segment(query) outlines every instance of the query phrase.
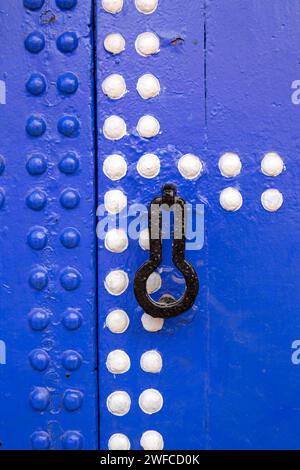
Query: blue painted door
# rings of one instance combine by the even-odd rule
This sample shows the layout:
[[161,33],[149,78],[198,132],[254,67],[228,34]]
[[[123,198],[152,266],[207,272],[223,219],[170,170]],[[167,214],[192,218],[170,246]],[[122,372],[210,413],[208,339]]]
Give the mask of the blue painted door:
[[[139,0],[32,0],[0,2],[1,63],[0,68],[0,297],[0,441],[3,449],[150,449],[298,449],[299,330],[299,276],[298,163],[299,11],[296,0],[237,1],[205,0],[163,0],[146,2]],[[136,270],[149,258],[146,224],[141,237],[135,229],[136,213],[147,208],[166,182],[176,184],[179,195],[191,204],[195,231],[185,256],[196,269],[201,287],[194,308],[181,316],[162,322],[144,314],[134,297],[133,283]],[[164,242],[164,262],[149,287],[157,301],[165,292],[178,297],[184,288],[182,277],[170,261],[170,242]]]

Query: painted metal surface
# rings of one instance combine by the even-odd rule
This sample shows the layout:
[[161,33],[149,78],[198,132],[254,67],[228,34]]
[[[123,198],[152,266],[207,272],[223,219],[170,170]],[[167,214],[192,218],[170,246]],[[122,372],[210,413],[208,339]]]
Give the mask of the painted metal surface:
[[[0,105],[1,154],[3,163],[0,179],[1,195],[0,228],[1,261],[0,266],[0,338],[6,346],[6,363],[0,365],[0,440],[3,449],[61,449],[96,448],[98,435],[96,405],[97,392],[95,310],[95,292],[94,179],[92,119],[91,49],[91,1],[85,1],[75,10],[62,10],[59,1],[9,1],[0,0],[1,65],[0,76],[6,86],[6,105]],[[72,116],[71,120],[61,121],[66,116]],[[43,3],[42,9],[31,9]]]
[[[298,158],[297,86],[299,62],[299,10],[296,0],[255,1],[189,0],[188,5],[180,0],[161,0],[156,11],[148,16],[137,10],[133,0],[124,0],[123,11],[114,15],[103,9],[101,0],[31,0],[0,2],[1,61],[0,66],[0,248],[0,444],[3,449],[107,449],[110,437],[117,432],[127,436],[133,449],[141,449],[141,436],[149,429],[161,433],[165,449],[298,449],[299,399],[299,290],[296,285],[299,277]],[[141,324],[142,313],[133,294],[134,273],[149,257],[136,240],[129,239],[129,246],[121,253],[111,253],[99,239],[97,255],[95,246],[96,208],[94,193],[97,185],[97,204],[102,205],[108,190],[121,190],[127,197],[128,207],[135,203],[149,205],[167,182],[176,184],[183,199],[192,204],[204,204],[204,247],[185,256],[196,268],[201,287],[195,306],[184,315],[165,321],[162,330],[152,334]],[[154,298],[167,293],[177,296],[183,290],[182,279],[172,267],[170,244],[165,243],[161,287]],[[154,32],[160,39],[160,52],[150,57],[139,56],[134,46],[137,36],[146,31]],[[185,179],[178,170],[179,159],[188,152],[200,157],[204,170],[196,180]],[[241,175],[228,179],[221,175],[217,163],[224,152],[237,152],[242,163]],[[122,155],[127,163],[127,174],[115,182],[103,174],[103,161],[111,154]],[[127,94],[119,100],[109,99],[102,91],[103,80],[117,72],[126,80]],[[145,101],[136,90],[138,79],[145,73],[153,73],[161,83],[160,95]],[[121,296],[112,296],[105,287],[105,278],[113,270],[125,270],[130,284]],[[105,120],[114,114],[125,119],[128,134],[116,142],[106,138],[103,131]],[[281,155],[286,167],[279,177],[267,177],[261,171],[261,159],[270,151]],[[143,178],[137,170],[138,159],[149,152],[160,157],[160,173],[153,179]],[[232,186],[241,192],[244,204],[235,212],[224,211],[219,202],[221,190]],[[123,417],[110,413],[106,398],[117,390],[128,393],[131,407]],[[105,324],[108,314],[117,308],[127,311],[130,325],[122,334],[113,334]],[[151,140],[139,137],[136,126],[142,115],[153,115],[159,121],[161,132]],[[282,208],[271,214],[260,204],[263,191],[276,187],[284,197]],[[162,357],[161,373],[146,373],[139,364],[143,353],[156,350]],[[104,49],[104,40],[109,33],[122,33],[126,43],[123,53],[114,56]],[[157,389],[164,401],[160,412],[148,415],[144,390]],[[126,351],[122,356],[124,374],[113,373],[114,351]],[[97,112],[97,129],[93,129],[93,109]],[[96,311],[96,289],[98,289],[98,326]]]

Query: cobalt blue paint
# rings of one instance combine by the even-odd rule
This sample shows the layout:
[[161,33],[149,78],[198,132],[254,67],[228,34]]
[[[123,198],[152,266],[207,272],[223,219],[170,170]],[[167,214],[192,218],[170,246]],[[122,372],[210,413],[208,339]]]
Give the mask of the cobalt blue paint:
[[71,411],[75,411],[79,409],[82,405],[83,399],[83,395],[81,392],[74,390],[69,390],[67,391],[66,391],[63,399],[63,403],[66,410]]
[[29,9],[32,10],[37,10],[41,9],[44,4],[44,1],[46,0],[23,0],[24,7]]
[[32,288],[39,291],[44,289],[48,284],[48,275],[46,270],[42,268],[36,268],[32,270],[32,271],[29,278],[29,283]]
[[5,160],[3,156],[1,154],[0,157],[0,176],[2,175],[5,169]]
[[80,313],[71,309],[63,314],[62,322],[66,329],[71,330],[75,330],[79,329],[82,323],[82,317]]
[[45,38],[43,34],[38,31],[34,31],[29,34],[25,40],[25,46],[28,51],[32,53],[36,54],[40,52],[44,49],[45,45]]
[[74,8],[77,4],[77,0],[56,0],[56,5],[63,10],[68,10]]
[[78,38],[76,33],[74,32],[65,32],[58,37],[57,42],[57,48],[63,53],[70,53],[76,50],[78,46]]
[[33,351],[32,351],[29,356],[29,360],[32,367],[34,369],[40,372],[46,370],[49,364],[49,356],[47,352],[45,350],[41,349],[37,349]]
[[42,74],[36,73],[35,73],[31,75],[26,84],[26,88],[29,93],[33,95],[38,96],[44,93],[46,89],[46,82],[45,78]]
[[30,394],[30,402],[32,407],[37,411],[45,411],[49,405],[50,395],[47,389],[43,387],[36,387]]
[[77,118],[73,116],[63,116],[58,122],[58,131],[62,134],[67,137],[75,137],[77,136],[79,132],[80,124]]
[[75,74],[71,73],[70,71],[59,76],[57,82],[57,86],[60,92],[67,95],[72,94],[76,92],[78,88],[78,79]]
[[31,441],[32,449],[41,451],[42,450],[48,450],[50,447],[50,437],[48,433],[44,431],[38,431],[33,433],[31,437]]
[[78,231],[74,228],[66,228],[61,235],[60,240],[64,247],[69,248],[73,248],[77,247],[80,241],[80,235]]
[[47,234],[45,228],[41,227],[39,228],[35,228],[31,230],[27,237],[28,243],[32,249],[38,250],[42,250],[47,245],[48,239]]
[[41,154],[35,154],[37,155],[32,155],[28,160],[26,166],[28,173],[33,176],[37,175],[41,175],[46,172],[47,166],[47,162],[45,156]]
[[29,317],[29,323],[32,329],[36,331],[42,331],[48,327],[50,321],[50,317],[49,313],[45,309],[37,308],[30,312]]
[[80,163],[78,157],[74,152],[70,152],[64,156],[63,157],[59,163],[59,168],[62,173],[68,174],[72,174],[76,172],[79,168]]
[[80,196],[76,190],[71,189],[67,189],[65,190],[64,190],[60,197],[60,201],[62,206],[66,209],[73,209],[77,207],[79,205],[80,201]]
[[6,194],[5,195],[5,190],[2,188],[0,188],[0,209],[4,206]]
[[81,450],[83,445],[83,438],[81,434],[79,432],[75,431],[68,431],[62,436],[62,440],[63,448],[66,450]]
[[43,135],[45,133],[46,129],[46,124],[44,119],[38,116],[30,116],[27,121],[26,126],[26,130],[29,135],[33,137],[39,137]]
[[75,371],[79,369],[82,363],[82,358],[80,354],[76,351],[70,350],[63,352],[62,360],[62,364],[65,369],[69,371]]
[[37,211],[39,211],[43,209],[47,203],[47,197],[45,193],[43,191],[39,190],[34,190],[29,194],[27,195],[26,200],[27,206],[31,209]]
[[80,285],[81,281],[81,276],[77,269],[71,268],[67,268],[61,273],[60,277],[60,281],[62,286],[65,290],[70,291],[77,289]]

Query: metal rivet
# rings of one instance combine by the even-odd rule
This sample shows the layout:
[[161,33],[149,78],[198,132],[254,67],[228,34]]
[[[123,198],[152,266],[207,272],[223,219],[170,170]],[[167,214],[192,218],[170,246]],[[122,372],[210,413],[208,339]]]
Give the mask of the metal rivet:
[[106,192],[104,196],[104,201],[105,209],[111,214],[117,214],[121,212],[127,205],[127,198],[125,194],[120,190],[111,190],[107,192]]
[[43,191],[39,190],[35,190],[28,194],[26,198],[26,202],[28,207],[33,210],[38,211],[42,210],[45,206],[47,202],[47,197],[45,193]]
[[60,133],[66,137],[75,137],[79,134],[80,126],[79,120],[76,117],[68,115],[70,116],[65,116],[59,119],[57,128]]
[[127,165],[126,160],[122,156],[117,154],[113,154],[113,155],[108,156],[105,160],[103,164],[103,171],[106,176],[113,181],[116,181],[122,178],[126,175],[127,171]]
[[29,93],[33,95],[38,96],[44,93],[46,89],[46,81],[45,76],[39,73],[33,73],[29,78],[27,82],[26,83],[26,88]]
[[29,283],[32,288],[36,290],[40,291],[47,287],[48,283],[48,275],[46,270],[42,268],[37,268],[33,270],[32,271],[29,277]]
[[160,83],[158,79],[154,75],[150,74],[143,74],[139,79],[137,85],[137,90],[140,96],[144,99],[150,99],[155,97],[159,95],[160,91]]
[[144,372],[151,373],[157,373],[161,372],[162,368],[162,357],[160,353],[154,350],[149,350],[151,351],[146,351],[141,357],[140,364],[141,368]]
[[78,246],[80,241],[80,234],[78,230],[74,228],[65,228],[60,237],[61,242],[64,247],[69,249],[74,248]]
[[78,450],[82,449],[83,445],[83,437],[79,432],[75,431],[68,431],[63,434],[62,439],[62,444],[64,449],[69,450]]
[[154,12],[157,8],[158,4],[158,0],[135,0],[135,3],[137,10],[144,14],[150,14]]
[[129,325],[129,318],[127,314],[124,310],[113,310],[107,315],[106,320],[106,325],[111,332],[116,334],[120,334],[124,333],[127,329]]
[[103,132],[105,137],[110,140],[120,140],[126,135],[127,129],[124,119],[116,115],[112,115],[105,120],[103,127]]
[[79,369],[82,363],[82,356],[76,351],[72,350],[68,350],[63,353],[62,358],[62,364],[65,369],[71,371],[75,371]]
[[78,79],[75,74],[74,74],[70,72],[66,72],[58,77],[57,82],[57,87],[60,92],[67,95],[73,94],[77,91],[78,87]]
[[116,253],[121,253],[125,251],[128,247],[128,239],[127,235],[124,230],[120,229],[112,229],[107,232],[105,238],[105,248],[109,251]]
[[81,408],[83,400],[83,393],[77,390],[66,390],[66,391],[63,398],[63,403],[66,410],[71,411],[75,411]]
[[109,450],[117,451],[118,450],[130,450],[131,446],[130,442],[127,436],[123,434],[119,433],[116,433],[111,436],[109,440],[108,445]]
[[121,34],[117,33],[112,33],[108,35],[107,35],[104,41],[104,47],[106,51],[110,53],[115,55],[119,54],[125,50],[125,45],[126,45],[124,37]]
[[164,323],[164,319],[159,318],[155,318],[151,316],[148,314],[144,313],[141,319],[144,329],[149,332],[156,332],[160,331],[163,327]]
[[229,211],[234,212],[240,209],[243,203],[243,199],[241,194],[237,189],[230,187],[228,187],[221,192],[220,197],[220,203],[223,209]]
[[61,193],[60,200],[61,205],[66,209],[72,209],[76,208],[79,204],[80,200],[80,196],[77,190],[72,189],[68,188]]
[[276,189],[268,189],[262,194],[261,198],[261,202],[265,210],[269,211],[270,212],[275,212],[279,210],[282,207],[283,203],[283,196],[281,192]]
[[31,136],[34,137],[39,137],[43,135],[45,133],[46,129],[46,124],[43,118],[42,118],[38,116],[30,116],[27,121],[26,128],[27,133]]
[[36,450],[48,450],[50,447],[50,436],[47,432],[43,431],[38,431],[34,433],[33,433],[31,437],[31,444],[33,449]]
[[156,155],[152,154],[144,154],[139,160],[137,166],[137,170],[140,175],[145,178],[150,179],[155,177],[159,174],[160,170],[160,161],[158,157]]
[[33,368],[38,371],[44,371],[48,367],[50,359],[48,354],[45,350],[41,349],[36,349],[31,352],[29,356],[29,360],[32,367]]
[[79,157],[73,152],[68,152],[68,153],[64,155],[59,163],[59,169],[62,173],[69,174],[74,174],[79,168],[80,163],[79,161]]
[[30,401],[32,408],[38,411],[42,411],[46,410],[49,404],[50,396],[50,395],[47,389],[43,387],[36,387],[30,394]]
[[136,51],[141,55],[144,56],[148,56],[153,55],[158,53],[160,49],[160,41],[158,37],[155,33],[151,32],[144,32],[137,37],[135,44]]
[[105,287],[106,289],[111,295],[118,296],[124,293],[128,287],[129,283],[129,281],[127,273],[121,270],[115,270],[117,271],[112,271],[106,276],[105,281]]
[[46,246],[48,241],[47,232],[45,228],[43,227],[36,227],[31,230],[28,235],[27,238],[28,243],[31,248],[37,250],[42,250]]
[[63,315],[62,319],[62,323],[66,329],[71,330],[76,330],[80,328],[82,324],[82,318],[81,314],[77,311],[73,309],[68,309]]
[[221,172],[222,176],[223,176],[228,178],[237,176],[241,173],[242,166],[239,155],[235,153],[230,152],[226,152],[228,153],[223,154],[220,159],[218,164],[220,172]]
[[158,120],[153,116],[149,115],[145,115],[140,118],[137,125],[137,131],[140,136],[144,138],[149,139],[154,137],[158,135],[160,131],[160,124]]
[[105,79],[102,84],[102,89],[104,94],[108,96],[111,99],[116,100],[120,99],[125,96],[126,92],[126,83],[122,75],[118,74],[112,74]]
[[203,170],[203,165],[200,159],[200,158],[195,155],[191,154],[186,154],[181,157],[178,163],[178,169],[181,175],[185,178],[189,180],[192,180],[198,178],[201,174]]
[[34,53],[38,53],[42,51],[44,49],[45,45],[45,39],[43,34],[38,31],[33,31],[35,32],[30,33],[25,40],[25,47],[29,52]]
[[57,48],[63,53],[70,53],[74,51],[78,46],[78,38],[75,32],[65,32],[58,37],[57,42]]
[[62,272],[60,276],[60,281],[63,288],[68,291],[72,291],[77,289],[80,285],[81,281],[81,274],[76,269],[72,268],[67,268],[62,271]]
[[114,415],[119,416],[125,416],[130,410],[131,405],[131,401],[130,397],[128,393],[123,391],[116,391],[109,395],[107,399],[107,407],[110,412]]
[[125,351],[119,350],[114,350],[109,353],[107,357],[106,364],[107,369],[113,374],[123,374],[127,372],[130,368],[131,363],[128,355]]
[[44,174],[47,168],[47,162],[45,156],[41,154],[35,154],[37,155],[32,155],[28,160],[26,164],[26,168],[29,174],[33,176],[39,175]]
[[158,390],[154,389],[147,389],[142,392],[139,398],[139,405],[143,412],[150,415],[158,412],[162,409],[163,405],[163,398],[161,394]]
[[109,13],[114,14],[118,13],[122,10],[123,6],[123,0],[102,0],[102,6],[105,11]]
[[164,447],[164,443],[162,435],[156,431],[152,430],[150,430],[143,433],[140,443],[142,448],[145,450],[162,450]]
[[32,10],[37,10],[41,9],[44,4],[44,1],[46,0],[23,0],[23,4],[25,8]]
[[77,0],[56,0],[56,3],[57,7],[63,10],[68,10],[74,8],[77,4]]
[[50,320],[50,315],[48,311],[44,309],[40,308],[35,308],[37,309],[34,309],[30,312],[28,317],[31,328],[36,331],[42,331],[48,327]]

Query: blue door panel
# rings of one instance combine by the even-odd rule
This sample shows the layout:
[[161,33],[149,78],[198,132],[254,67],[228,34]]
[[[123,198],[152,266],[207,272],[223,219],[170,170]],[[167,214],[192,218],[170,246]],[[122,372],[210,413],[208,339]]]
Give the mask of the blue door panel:
[[[8,2],[0,0],[1,65],[0,77],[6,88],[6,104],[0,104],[1,153],[5,166],[0,177],[1,194],[5,195],[0,212],[0,244],[1,248],[0,279],[0,337],[2,349],[6,348],[6,360],[0,366],[0,439],[3,449],[88,449],[97,447],[97,392],[95,310],[95,256],[94,177],[92,119],[92,91],[91,1],[81,2],[73,11],[66,11],[56,6],[55,1],[46,1],[42,9],[32,10],[23,6],[23,2],[15,0]],[[33,6],[39,2],[24,2],[24,5]]]

